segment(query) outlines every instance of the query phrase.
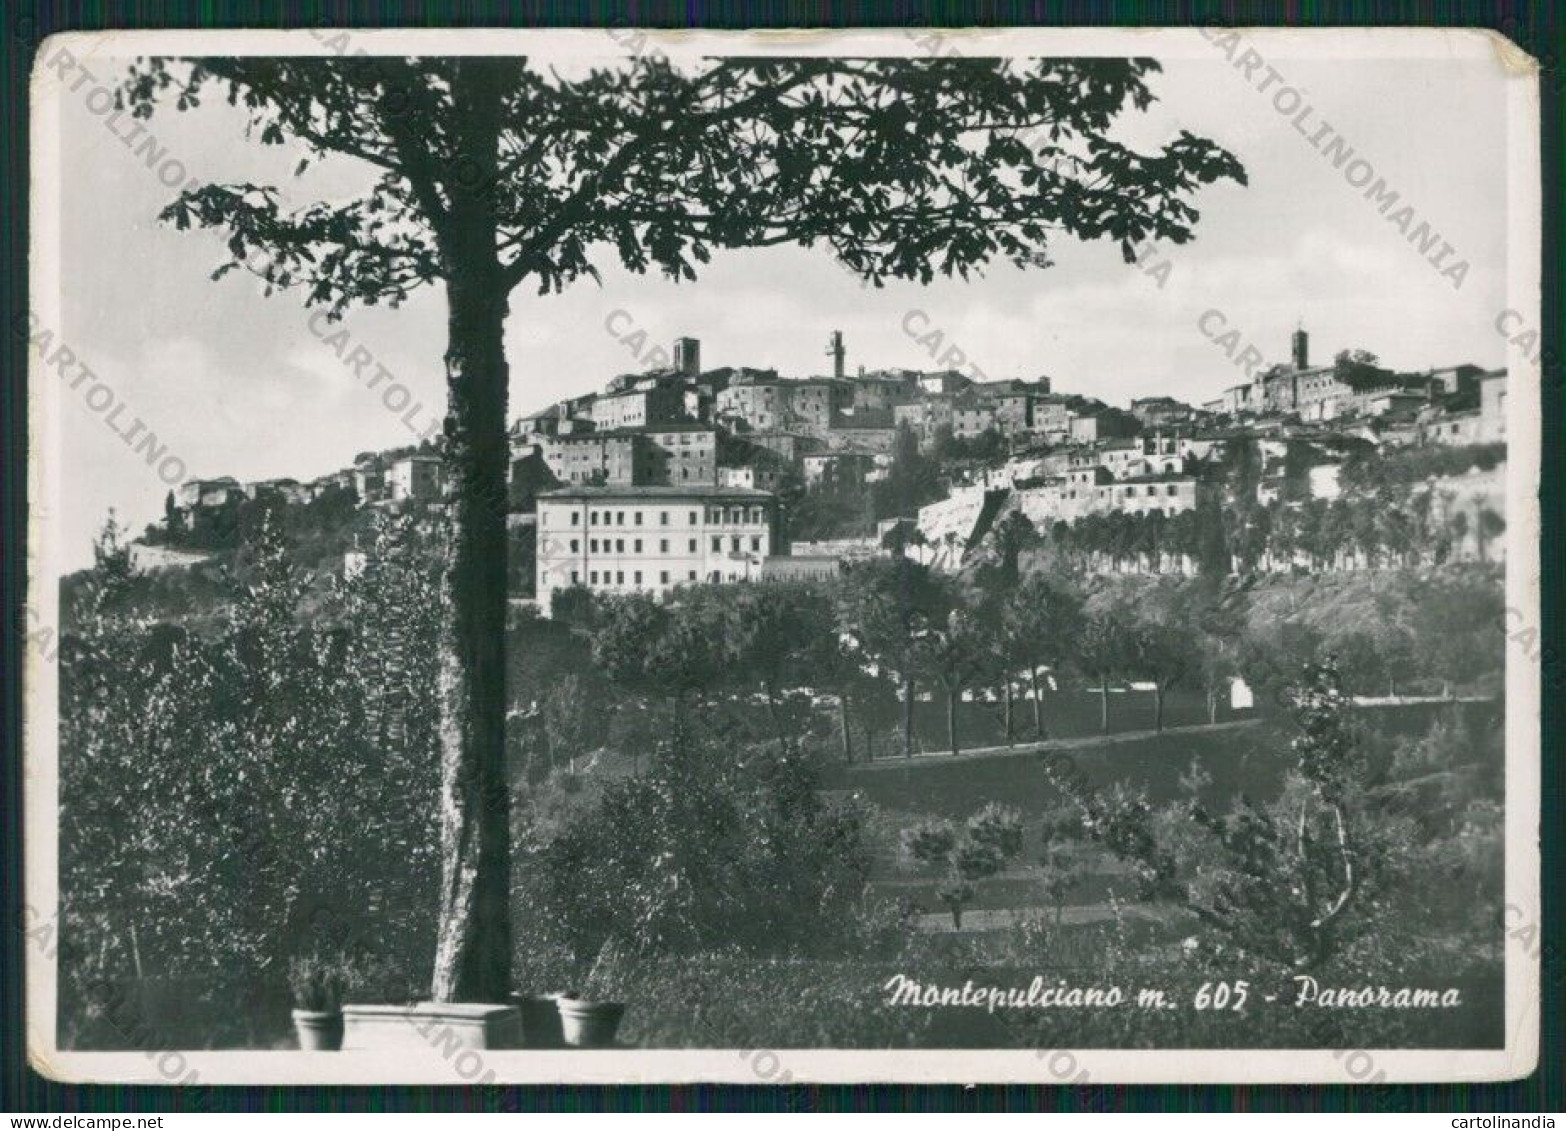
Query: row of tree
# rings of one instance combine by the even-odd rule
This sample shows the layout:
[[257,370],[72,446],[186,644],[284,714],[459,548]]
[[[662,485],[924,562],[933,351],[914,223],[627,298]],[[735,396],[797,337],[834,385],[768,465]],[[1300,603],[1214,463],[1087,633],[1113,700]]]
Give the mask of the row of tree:
[[[1303,447],[1292,444],[1282,493],[1266,502],[1257,501],[1262,465],[1250,444],[1238,444],[1221,465],[1210,472],[1212,491],[1195,509],[1174,514],[1113,512],[1089,514],[1072,522],[1057,520],[1035,534],[1072,568],[1081,572],[1194,573],[1222,574],[1303,569],[1314,571],[1394,568],[1445,562],[1471,544],[1482,559],[1488,543],[1505,530],[1504,518],[1493,507],[1455,508],[1427,480],[1495,466],[1505,457],[1504,444],[1419,449],[1390,455],[1356,451],[1342,465],[1343,494],[1331,500],[1307,497]],[[797,483],[783,492],[791,537],[804,540],[862,535],[882,519],[909,515],[945,495],[951,460],[969,457],[969,448],[939,435],[929,451],[922,450],[914,433],[905,426],[898,432],[887,477],[876,483],[830,482],[807,489]],[[989,463],[1003,459],[1006,451],[990,447],[982,450]]]
[[1250,614],[1248,590],[1232,583],[1198,578],[1079,588],[1068,579],[1039,571],[1023,573],[1015,553],[962,578],[945,575],[897,554],[856,565],[835,584],[775,583],[695,588],[664,604],[644,595],[592,599],[585,591],[560,594],[556,614],[569,617],[590,641],[594,671],[622,691],[676,705],[676,727],[692,703],[753,695],[785,746],[800,721],[786,709],[792,692],[804,689],[836,699],[842,755],[853,761],[856,717],[867,735],[898,711],[903,756],[915,750],[915,704],[923,694],[938,694],[945,702],[947,744],[960,751],[962,703],[978,694],[1002,704],[1005,742],[1019,737],[1017,699],[1031,700],[1031,738],[1047,738],[1046,677],[1097,691],[1100,729],[1110,728],[1111,689],[1118,683],[1144,683],[1152,694],[1151,727],[1163,729],[1166,696],[1177,688],[1201,692],[1211,722],[1237,676],[1271,704],[1303,664],[1328,651],[1339,654],[1347,686],[1360,695],[1389,694],[1417,680],[1451,689],[1499,672],[1499,594],[1491,576],[1399,576],[1369,608],[1346,607],[1337,622],[1323,625],[1298,617]]
[[[577,621],[605,678],[668,706],[666,747],[701,749],[681,759],[685,783],[724,773],[770,748],[789,764],[809,713],[789,709],[795,688],[806,687],[836,695],[846,751],[850,705],[895,690],[907,725],[917,687],[944,694],[953,749],[963,690],[1029,685],[1042,670],[1079,675],[1103,695],[1114,679],[1137,678],[1152,684],[1157,718],[1164,693],[1188,682],[1216,691],[1241,672],[1295,722],[1289,779],[1278,798],[1237,800],[1227,811],[1215,810],[1200,768],[1192,768],[1185,801],[1157,806],[1132,790],[1100,790],[1050,768],[1051,780],[1070,803],[1070,832],[1043,830],[1047,870],[1057,906],[1076,879],[1056,858],[1065,840],[1088,840],[1121,859],[1148,899],[1173,900],[1193,915],[1207,937],[1292,970],[1317,970],[1390,927],[1398,885],[1428,867],[1469,895],[1495,874],[1495,824],[1465,786],[1479,750],[1457,712],[1440,717],[1430,735],[1388,757],[1369,746],[1352,709],[1353,686],[1399,675],[1470,677],[1495,664],[1500,616],[1493,575],[1411,577],[1354,626],[1330,634],[1306,620],[1275,618],[1271,606],[1251,608],[1244,590],[1200,580],[1126,583],[1080,593],[1038,573],[1009,576],[1000,564],[962,582],[941,576],[908,559],[894,557],[857,567],[836,587],[789,584],[707,587],[666,606],[643,597],[610,598]],[[904,854],[937,874],[936,894],[958,925],[979,884],[1019,855],[1024,827],[1015,812],[993,804],[962,823],[926,821],[902,830]],[[725,715],[766,715],[772,741],[737,740],[706,747],[683,736]],[[1046,733],[1042,696],[1034,696],[1034,734]]]
[[1073,522],[1057,521],[1048,527],[1047,544],[1074,569],[1084,572],[1183,573],[1244,573],[1301,569],[1312,572],[1394,568],[1445,563],[1472,541],[1481,560],[1487,544],[1505,530],[1504,518],[1492,507],[1478,506],[1471,511],[1452,509],[1425,487],[1388,497],[1387,493],[1301,501],[1275,499],[1265,504],[1248,499],[1219,506],[1215,501],[1168,517],[1160,512],[1090,514]]

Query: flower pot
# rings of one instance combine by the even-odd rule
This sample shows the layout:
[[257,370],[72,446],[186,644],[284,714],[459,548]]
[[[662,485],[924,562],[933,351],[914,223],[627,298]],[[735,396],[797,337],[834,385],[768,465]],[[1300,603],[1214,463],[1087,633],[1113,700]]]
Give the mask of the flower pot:
[[521,1047],[533,1049],[542,1048],[560,1048],[563,1044],[562,1022],[558,1003],[563,994],[555,993],[535,996],[513,994],[512,999],[520,1012],[521,1024]]
[[335,1051],[341,1048],[343,1037],[343,1018],[340,1011],[318,1011],[294,1009],[292,1015],[300,1049],[306,1051]]
[[564,1044],[571,1047],[606,1047],[613,1044],[615,1035],[624,1013],[625,1004],[616,1002],[595,1002],[569,997],[559,997],[557,1002]]

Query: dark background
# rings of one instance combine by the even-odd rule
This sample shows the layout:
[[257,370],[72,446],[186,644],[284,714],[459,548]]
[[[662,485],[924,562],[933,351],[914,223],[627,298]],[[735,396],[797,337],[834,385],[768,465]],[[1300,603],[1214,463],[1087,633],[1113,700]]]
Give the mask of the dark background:
[[[167,0],[161,3],[6,3],[1,10],[5,200],[0,232],[0,285],[8,332],[0,378],[0,603],[8,619],[0,641],[0,726],[5,742],[0,787],[0,1112],[56,1112],[267,1110],[429,1111],[630,1110],[1158,1110],[1558,1112],[1566,1108],[1566,1052],[1562,1049],[1561,841],[1563,792],[1558,738],[1564,685],[1561,622],[1562,349],[1559,278],[1560,143],[1565,80],[1561,15],[1549,3],[1453,2],[1119,3],[1054,2],[918,3],[889,0],[747,3],[742,0],[490,3],[267,3],[239,0]],[[899,1085],[465,1088],[175,1087],[79,1086],[50,1081],[27,1067],[24,1046],[21,828],[21,658],[25,592],[27,335],[27,287],[28,77],[38,43],[56,31],[116,28],[458,27],[613,26],[748,28],[818,26],[1176,26],[1196,23],[1272,26],[1423,25],[1498,28],[1541,62],[1544,191],[1542,472],[1543,846],[1542,1044],[1539,1070],[1529,1079],[1504,1084],[1401,1086],[982,1086],[974,1088]]]

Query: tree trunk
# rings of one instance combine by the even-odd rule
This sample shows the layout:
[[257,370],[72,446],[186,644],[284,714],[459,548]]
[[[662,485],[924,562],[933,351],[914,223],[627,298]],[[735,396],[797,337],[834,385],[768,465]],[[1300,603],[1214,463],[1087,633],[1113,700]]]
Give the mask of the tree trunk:
[[1107,675],[1101,681],[1100,693],[1101,709],[1101,734],[1109,734],[1109,692],[1107,684]]
[[510,848],[509,796],[505,764],[506,482],[508,463],[506,424],[508,373],[502,338],[507,304],[497,258],[493,201],[483,199],[493,180],[499,115],[498,70],[487,60],[475,60],[456,88],[458,144],[480,173],[470,187],[455,186],[440,243],[448,306],[446,465],[453,482],[453,527],[444,578],[445,619],[440,655],[441,843],[442,876],[432,997],[441,1002],[505,1002],[511,989]]
[[839,718],[841,734],[842,751],[845,763],[850,765],[853,761],[853,755],[849,700],[846,691],[840,691],[839,698]]
[[1161,733],[1163,729],[1164,703],[1164,689],[1160,686],[1155,684],[1154,692],[1155,700],[1155,733]]
[[905,676],[903,683],[903,751],[905,759],[911,759],[913,752],[914,718],[914,682],[911,676]]
[[768,707],[768,712],[780,752],[786,755],[789,751],[789,745],[787,736],[779,713],[774,685],[772,679],[765,679],[763,685]]
[[958,741],[957,716],[960,691],[955,689],[949,689],[947,695],[947,725],[949,745],[953,755],[960,753]]
[[1004,723],[1006,744],[1009,748],[1014,745],[1013,692],[1009,676],[1004,682]]
[[1047,738],[1043,720],[1041,685],[1039,680],[1038,667],[1030,665],[1029,672],[1033,697],[1033,720],[1036,739],[1043,740]]
[[1207,690],[1207,701],[1209,724],[1214,726],[1217,722],[1218,704],[1218,693],[1215,687],[1209,687]]
[[675,759],[683,765],[687,748],[687,713],[685,709],[686,696],[682,691],[667,697],[666,702],[670,715],[668,747]]

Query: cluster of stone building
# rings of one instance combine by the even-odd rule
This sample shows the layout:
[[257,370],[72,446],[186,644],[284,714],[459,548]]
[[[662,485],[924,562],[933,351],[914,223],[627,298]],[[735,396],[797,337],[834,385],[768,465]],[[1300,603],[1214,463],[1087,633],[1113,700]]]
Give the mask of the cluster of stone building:
[[[1285,475],[1305,471],[1311,496],[1336,494],[1336,468],[1354,444],[1470,444],[1504,439],[1506,373],[1465,365],[1419,374],[1396,374],[1363,357],[1310,366],[1307,335],[1294,333],[1291,364],[1271,367],[1199,408],[1163,395],[1132,400],[1128,410],[1052,389],[1050,379],[982,381],[956,371],[873,370],[846,375],[842,335],[831,336],[832,375],[787,380],[771,369],[702,367],[699,340],[679,338],[669,367],[615,377],[598,393],[574,397],[516,420],[510,432],[512,526],[535,528],[537,602],[547,613],[554,592],[577,585],[601,592],[668,593],[681,585],[776,577],[830,576],[847,560],[880,552],[890,533],[791,548],[783,538],[776,496],[784,475],[794,471],[806,487],[874,481],[887,475],[899,429],[909,429],[923,447],[995,434],[1004,442],[1004,458],[948,465],[949,496],[899,521],[918,536],[898,539],[905,551],[940,568],[957,568],[1002,511],[1015,507],[1038,528],[1107,513],[1176,515],[1195,509],[1218,488],[1212,470],[1238,442],[1253,445],[1261,460],[1260,500],[1279,497]],[[194,480],[180,487],[176,505],[187,512],[269,495],[304,504],[333,487],[353,489],[361,505],[440,500],[446,489],[441,460],[429,451],[357,456],[354,465],[308,483],[283,478],[243,484],[232,479]]]
[[176,511],[187,519],[204,511],[215,511],[245,500],[273,499],[292,505],[306,505],[333,489],[352,490],[359,504],[374,505],[414,501],[436,501],[444,496],[446,485],[443,462],[434,452],[416,451],[390,456],[363,452],[352,466],[306,482],[286,477],[243,482],[231,477],[186,480],[173,494]]
[[1292,418],[1302,422],[1350,422],[1374,425],[1378,440],[1395,443],[1479,444],[1504,438],[1506,370],[1486,371],[1471,363],[1416,373],[1399,373],[1379,365],[1372,359],[1341,355],[1325,366],[1310,364],[1308,335],[1301,327],[1291,336],[1291,362],[1259,370],[1202,407],[1207,414],[1230,419]]
[[[201,518],[248,501],[272,501],[295,506],[307,505],[333,490],[350,492],[359,505],[386,506],[417,502],[439,502],[446,494],[446,479],[443,461],[428,450],[393,454],[361,453],[351,466],[308,481],[284,477],[243,482],[230,476],[187,480],[172,492],[173,513],[166,517],[190,530]],[[137,571],[191,566],[212,556],[208,553],[137,541],[130,546],[130,565]]]
[[[1505,374],[1467,365],[1415,375],[1396,374],[1364,359],[1311,367],[1305,331],[1294,334],[1291,365],[1274,367],[1199,408],[1162,395],[1134,400],[1128,411],[1052,390],[1049,380],[978,381],[955,371],[880,370],[845,376],[841,335],[832,336],[833,376],[789,380],[768,369],[701,369],[699,342],[677,341],[671,369],[614,379],[602,394],[576,398],[519,421],[513,435],[513,460],[535,461],[565,487],[538,494],[538,599],[546,609],[552,592],[567,585],[660,592],[691,582],[831,573],[844,561],[881,552],[890,531],[820,544],[782,544],[772,498],[784,467],[796,467],[807,487],[838,480],[871,481],[885,474],[898,430],[907,428],[927,447],[944,433],[961,440],[996,432],[1011,455],[998,465],[952,469],[949,496],[900,521],[917,536],[897,539],[903,551],[938,568],[956,569],[1007,507],[1018,509],[1038,527],[1109,513],[1173,516],[1194,510],[1220,489],[1213,469],[1237,443],[1254,446],[1259,460],[1258,500],[1280,498],[1288,473],[1302,474],[1310,497],[1335,497],[1338,467],[1353,446],[1425,443],[1465,444],[1504,439]],[[571,509],[635,514],[643,499],[666,500],[707,504],[687,514],[717,516],[741,501],[761,508],[767,532],[751,540],[698,529],[683,551],[662,549],[666,540],[574,536],[564,524]]]
[[[529,485],[528,511],[536,501],[538,602],[547,611],[554,591],[577,584],[594,590],[664,593],[686,583],[836,573],[838,556],[792,553],[779,541],[775,494],[786,471],[795,470],[806,487],[873,482],[887,475],[899,429],[908,428],[926,448],[946,435],[970,440],[993,430],[1011,443],[1092,442],[1137,431],[1136,418],[1085,397],[1055,395],[1048,380],[978,381],[958,371],[876,370],[845,374],[843,336],[834,332],[828,348],[833,374],[789,380],[771,369],[701,367],[699,340],[677,339],[670,367],[613,378],[602,392],[569,399],[517,420],[511,434],[512,483]],[[599,513],[615,524],[622,514],[665,531],[655,535],[594,535],[589,527]],[[738,507],[759,508],[764,517],[753,532],[735,532],[718,519]]]
[[930,373],[904,369],[884,369],[845,375],[842,335],[832,335],[833,375],[791,379],[774,371],[741,367],[701,368],[699,340],[684,337],[675,343],[672,367],[614,378],[602,392],[565,400],[517,421],[513,429],[513,459],[538,458],[561,483],[629,486],[699,484],[759,486],[754,473],[736,474],[738,469],[796,464],[808,484],[845,477],[873,479],[888,466],[897,430],[908,427],[924,445],[933,445],[945,431],[957,439],[972,439],[992,431],[1011,441],[1086,442],[1136,434],[1140,426],[1135,416],[1086,397],[1053,393],[1050,379],[979,381],[954,369]]
[[[884,477],[899,429],[908,429],[927,447],[944,435],[964,441],[995,432],[1011,454],[1003,464],[955,471],[949,497],[904,520],[919,533],[903,550],[938,567],[956,568],[1009,501],[1038,527],[1104,513],[1175,515],[1196,509],[1217,487],[1210,469],[1238,442],[1256,445],[1262,464],[1259,498],[1277,497],[1286,467],[1305,467],[1311,495],[1336,494],[1336,469],[1353,443],[1475,443],[1503,437],[1505,374],[1465,365],[1418,375],[1395,374],[1364,359],[1310,366],[1307,335],[1294,334],[1291,365],[1274,367],[1199,408],[1162,395],[1134,400],[1127,411],[1052,389],[1050,379],[981,381],[955,371],[878,370],[845,375],[842,336],[831,337],[832,375],[788,380],[772,370],[701,367],[699,341],[679,339],[669,368],[614,378],[603,392],[566,400],[518,421],[511,436],[514,475],[538,484],[537,598],[546,610],[553,591],[568,586],[661,593],[687,583],[830,572],[843,560],[879,552],[887,532],[825,544],[786,546],[779,538],[774,494],[785,468],[797,468],[806,486]],[[568,515],[656,514],[661,524],[680,514],[677,504],[687,504],[689,536],[608,538],[573,532]],[[742,504],[761,508],[764,534],[738,537],[710,521]]]

